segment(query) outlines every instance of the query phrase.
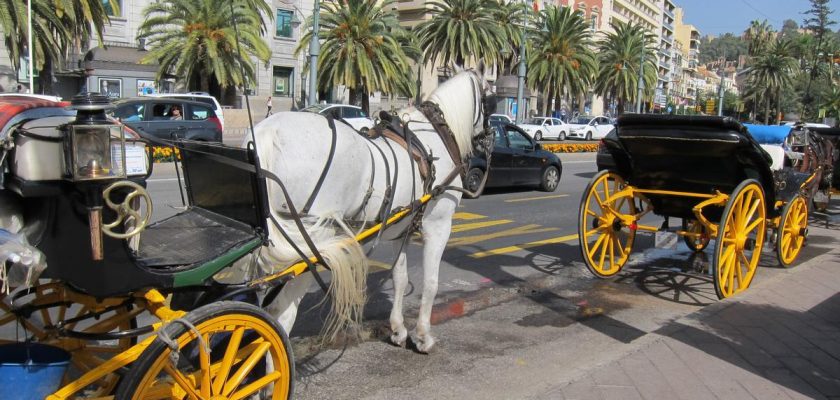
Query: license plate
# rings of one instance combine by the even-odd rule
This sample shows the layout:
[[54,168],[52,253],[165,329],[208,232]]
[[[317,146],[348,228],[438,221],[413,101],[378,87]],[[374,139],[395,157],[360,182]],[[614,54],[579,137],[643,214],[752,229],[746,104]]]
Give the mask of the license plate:
[[657,231],[655,234],[655,247],[662,249],[676,249],[679,238],[679,235],[673,232],[665,231]]

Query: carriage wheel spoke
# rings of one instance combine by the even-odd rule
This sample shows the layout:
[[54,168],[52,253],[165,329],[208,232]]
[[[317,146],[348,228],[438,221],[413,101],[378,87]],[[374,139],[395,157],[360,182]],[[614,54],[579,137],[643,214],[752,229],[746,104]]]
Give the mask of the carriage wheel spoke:
[[240,385],[242,381],[252,369],[256,366],[259,361],[271,346],[271,343],[265,342],[260,344],[252,354],[243,362],[241,366],[230,378],[225,384],[221,395],[228,396]]
[[764,221],[760,218],[758,219],[757,219],[748,226],[747,227],[745,231],[747,232],[751,232],[752,231],[762,223]]
[[[611,270],[611,268],[607,269],[604,268],[604,265],[606,253],[608,245],[608,241],[604,241],[602,244],[601,248],[599,265],[601,269],[607,271]],[[606,234],[603,236],[608,238],[609,241],[610,234]]]
[[260,389],[282,378],[282,373],[278,371],[275,371],[244,387],[230,396],[231,400],[238,400],[243,399],[258,391]]
[[197,393],[194,388],[194,383],[185,376],[178,370],[174,368],[168,362],[164,364],[163,369],[173,378],[175,382],[191,399],[198,400],[205,398]]
[[209,334],[202,335],[203,343],[198,343],[199,353],[199,359],[201,371],[201,386],[200,390],[202,398],[209,398],[211,395],[211,381],[210,356],[206,347],[211,344]]
[[614,243],[617,238],[613,236],[611,236],[609,243],[610,263],[611,269],[613,265],[616,265],[615,258],[615,247]]
[[213,394],[216,395],[220,394],[224,384],[228,377],[231,369],[234,363],[234,359],[240,346],[241,340],[245,331],[245,327],[238,327],[233,333],[230,339],[229,343],[222,360],[220,368],[216,375],[215,381],[213,383]]
[[603,234],[598,237],[598,238],[594,244],[589,250],[588,255],[590,259],[593,258],[595,253],[604,240],[608,235],[607,234]]
[[[750,207],[750,208],[745,220],[743,222],[742,226],[744,226],[745,227],[748,222],[752,220],[753,216],[754,217],[759,205],[760,205],[760,201],[756,200]],[[763,219],[759,218],[758,220],[759,222]]]

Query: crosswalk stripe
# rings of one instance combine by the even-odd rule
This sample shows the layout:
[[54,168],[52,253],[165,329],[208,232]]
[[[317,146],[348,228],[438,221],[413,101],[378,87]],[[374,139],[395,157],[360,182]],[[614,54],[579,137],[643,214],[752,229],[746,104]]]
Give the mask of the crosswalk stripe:
[[455,220],[470,220],[487,218],[487,217],[483,215],[466,212],[456,212],[455,214],[454,212],[452,219]]
[[554,195],[534,197],[521,198],[505,200],[503,201],[507,203],[518,202],[538,200],[551,199],[558,198],[567,197],[570,195],[566,194],[557,194],[559,195]]
[[538,241],[531,242],[523,244],[511,246],[488,250],[471,254],[470,257],[477,258],[481,258],[490,256],[510,253],[534,247],[550,244],[555,244],[574,240],[578,238],[578,234],[573,234],[571,235],[561,236]]
[[488,227],[506,224],[514,222],[510,220],[491,220],[488,221],[469,223],[453,225],[451,231],[452,233],[456,233]]
[[486,234],[453,238],[448,241],[448,246],[457,246],[470,245],[484,241],[497,238],[536,233],[540,233],[558,230],[558,228],[544,228],[536,224],[530,224],[523,226]]

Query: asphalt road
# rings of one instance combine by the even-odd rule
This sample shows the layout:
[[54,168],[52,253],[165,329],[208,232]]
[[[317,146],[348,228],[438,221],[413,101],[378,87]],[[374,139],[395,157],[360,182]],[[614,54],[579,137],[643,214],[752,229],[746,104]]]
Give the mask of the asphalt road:
[[[393,254],[387,244],[374,251],[373,271],[368,278],[369,300],[365,310],[365,339],[324,348],[316,343],[328,305],[315,287],[301,304],[301,313],[291,335],[297,362],[296,399],[396,399],[531,398],[549,392],[550,388],[575,379],[596,366],[630,352],[671,321],[718,301],[707,272],[713,246],[696,255],[682,245],[676,250],[654,249],[652,235],[640,231],[629,263],[615,280],[594,279],[582,263],[576,236],[576,223],[581,193],[595,172],[594,154],[562,154],[563,172],[557,192],[545,193],[526,188],[489,191],[476,200],[464,200],[454,218],[452,235],[442,261],[433,330],[438,342],[432,354],[424,355],[386,343],[392,288],[389,269]],[[155,219],[174,213],[180,202],[173,170],[168,166],[159,167],[148,184],[156,202]],[[411,286],[405,301],[407,323],[411,330],[419,303],[422,269],[417,264],[420,247],[415,241],[408,249]],[[815,228],[798,263],[826,252],[836,239]],[[766,248],[754,285],[781,272],[772,252]]]

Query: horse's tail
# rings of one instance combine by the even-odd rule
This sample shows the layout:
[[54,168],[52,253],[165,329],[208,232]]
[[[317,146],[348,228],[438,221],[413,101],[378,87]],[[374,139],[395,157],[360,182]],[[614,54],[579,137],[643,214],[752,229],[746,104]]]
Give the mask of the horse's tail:
[[[361,246],[340,219],[329,217],[308,217],[303,220],[305,231],[310,237],[332,273],[328,291],[333,301],[322,334],[325,341],[333,341],[339,333],[347,328],[355,329],[357,333],[361,331],[361,323],[363,308],[366,301],[366,281],[368,269],[368,261]],[[313,256],[312,252],[306,244],[300,231],[294,221],[283,219],[278,219],[279,228],[271,224],[269,230],[272,243],[267,249],[274,265],[271,269],[276,270],[287,268],[291,263],[301,260],[298,253],[283,237],[277,229],[283,229],[297,246],[308,257]]]

